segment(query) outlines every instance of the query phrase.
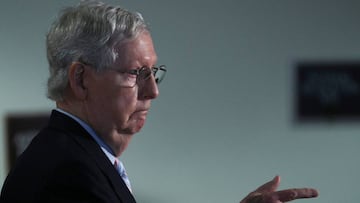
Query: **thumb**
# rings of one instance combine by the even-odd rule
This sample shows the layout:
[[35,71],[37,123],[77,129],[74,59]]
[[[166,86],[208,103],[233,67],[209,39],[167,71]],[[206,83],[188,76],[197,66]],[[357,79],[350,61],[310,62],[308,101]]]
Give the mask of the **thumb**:
[[277,189],[280,184],[280,176],[275,176],[272,180],[266,183],[255,190],[254,192],[265,193],[273,192],[277,190]]

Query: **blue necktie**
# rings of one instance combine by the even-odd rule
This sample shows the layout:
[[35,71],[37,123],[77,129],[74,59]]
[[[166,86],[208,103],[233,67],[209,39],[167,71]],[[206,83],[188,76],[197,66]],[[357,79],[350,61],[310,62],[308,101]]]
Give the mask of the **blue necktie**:
[[120,160],[115,159],[114,165],[121,177],[127,186],[130,191],[131,192],[132,192],[131,187],[130,181],[127,175],[125,168],[123,164]]

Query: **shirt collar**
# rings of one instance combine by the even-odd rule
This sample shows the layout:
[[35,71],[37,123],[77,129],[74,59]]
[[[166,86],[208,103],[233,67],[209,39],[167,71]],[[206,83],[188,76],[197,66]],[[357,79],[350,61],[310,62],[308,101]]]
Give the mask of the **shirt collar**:
[[114,163],[117,158],[114,153],[109,146],[109,145],[106,144],[101,137],[99,137],[93,129],[93,128],[89,126],[86,122],[83,121],[79,118],[61,109],[57,108],[55,110],[68,116],[73,119],[81,125],[90,135],[97,143],[101,148],[105,154],[111,162],[112,163]]

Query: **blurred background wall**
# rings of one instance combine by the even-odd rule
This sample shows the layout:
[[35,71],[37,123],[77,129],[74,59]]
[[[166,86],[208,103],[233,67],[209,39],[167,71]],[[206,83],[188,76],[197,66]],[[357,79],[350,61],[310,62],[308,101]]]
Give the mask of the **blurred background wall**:
[[[138,201],[149,203],[237,202],[249,192],[276,175],[281,175],[282,181],[280,188],[312,186],[320,190],[320,198],[298,201],[319,203],[356,202],[360,199],[358,189],[360,165],[360,122],[344,122],[298,123],[294,121],[294,69],[297,62],[307,60],[358,60],[360,55],[360,1],[354,0],[258,0],[190,0],[180,1],[158,0],[147,1],[133,0],[113,0],[107,2],[120,4],[129,9],[141,12],[150,25],[160,62],[168,66],[168,76],[160,86],[161,95],[153,104],[152,111],[142,132],[136,135],[123,157]],[[31,114],[50,111],[55,105],[45,97],[48,71],[44,44],[46,31],[60,8],[79,2],[74,0],[0,0],[0,143],[0,186],[7,175],[7,158],[5,117],[12,113]]]

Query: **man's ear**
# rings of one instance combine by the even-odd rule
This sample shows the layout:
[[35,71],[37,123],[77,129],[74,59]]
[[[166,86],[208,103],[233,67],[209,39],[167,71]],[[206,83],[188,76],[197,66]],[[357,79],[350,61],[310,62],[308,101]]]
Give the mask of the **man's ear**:
[[75,62],[70,65],[68,74],[69,82],[70,87],[71,91],[77,99],[83,100],[84,99],[87,97],[87,88],[84,83],[85,71],[87,71],[85,65],[81,63],[77,62]]

